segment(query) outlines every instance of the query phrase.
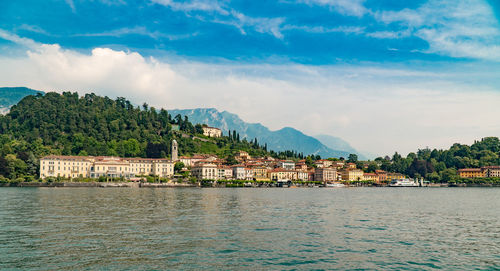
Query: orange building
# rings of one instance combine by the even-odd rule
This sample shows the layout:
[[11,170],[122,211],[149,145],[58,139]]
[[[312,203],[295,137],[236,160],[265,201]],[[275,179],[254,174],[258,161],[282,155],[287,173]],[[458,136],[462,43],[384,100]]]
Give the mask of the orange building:
[[459,169],[458,172],[460,177],[465,178],[481,178],[486,177],[486,171],[480,168],[466,168],[464,169]]

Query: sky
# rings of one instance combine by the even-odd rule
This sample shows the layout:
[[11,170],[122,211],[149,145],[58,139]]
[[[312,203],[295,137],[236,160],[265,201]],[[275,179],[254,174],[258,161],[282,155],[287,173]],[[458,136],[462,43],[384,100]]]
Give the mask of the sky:
[[137,104],[147,103],[157,108],[187,108],[210,107],[235,113],[248,122],[258,122],[274,130],[286,127],[294,127],[309,135],[326,134],[343,138],[360,151],[376,155],[389,155],[397,151],[404,154],[423,148],[447,148],[457,142],[468,144],[485,136],[500,136],[500,0],[300,0],[256,1],[200,0],[183,1],[171,0],[17,0],[0,2],[0,86],[24,86],[43,91],[77,91],[81,94],[92,92],[111,97],[125,97]]

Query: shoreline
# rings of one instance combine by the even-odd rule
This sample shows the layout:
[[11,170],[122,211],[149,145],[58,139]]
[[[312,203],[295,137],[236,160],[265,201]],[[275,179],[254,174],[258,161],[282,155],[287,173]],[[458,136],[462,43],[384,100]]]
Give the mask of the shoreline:
[[[92,188],[90,187],[99,188],[317,188],[338,189],[340,188],[317,187],[303,186],[281,187],[275,187],[243,186],[234,187],[230,186],[203,186],[199,184],[177,183],[149,183],[127,182],[54,182],[50,183],[44,182],[22,182],[18,183],[0,183],[0,187],[35,187],[40,188],[44,187],[49,188]],[[431,184],[420,187],[410,187],[413,188],[437,188],[460,187],[500,187],[498,184],[450,184],[445,183],[441,184]],[[388,187],[390,186],[361,185],[363,186],[353,185],[352,186],[346,185],[345,188],[350,188],[371,187],[375,188],[382,187]],[[406,188],[404,187],[390,187],[393,188]]]

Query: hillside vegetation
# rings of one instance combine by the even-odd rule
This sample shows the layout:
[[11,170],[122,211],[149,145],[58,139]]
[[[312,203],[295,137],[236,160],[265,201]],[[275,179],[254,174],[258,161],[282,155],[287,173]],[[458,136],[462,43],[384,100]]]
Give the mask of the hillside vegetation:
[[[143,157],[156,158],[169,156],[171,143],[174,138],[179,142],[179,155],[190,155],[196,153],[216,154],[229,159],[238,150],[244,150],[253,156],[263,156],[268,155],[284,158],[298,158],[303,156],[291,151],[277,153],[268,151],[255,140],[240,139],[239,133],[233,131],[232,137],[225,136],[217,139],[203,137],[202,125],[194,125],[185,117],[178,115],[173,117],[164,109],[158,110],[145,104],[141,107],[135,106],[124,98],[112,99],[91,94],[80,97],[77,93],[66,92],[61,94],[55,93],[39,94],[25,97],[18,104],[13,106],[8,114],[0,117],[0,175],[10,178],[38,175],[38,159],[42,156],[50,154],[73,155],[100,155],[130,157]],[[172,125],[179,125],[179,131],[172,131]]]
[[424,177],[429,180],[435,182],[455,182],[458,178],[456,170],[466,168],[477,168],[485,166],[500,165],[500,141],[498,137],[487,137],[477,141],[471,145],[460,144],[456,143],[446,150],[430,149],[420,149],[415,153],[411,152],[405,158],[396,152],[392,157],[379,158],[375,159],[375,162],[369,163],[368,168],[372,171],[378,168],[393,172],[400,172],[412,177]]

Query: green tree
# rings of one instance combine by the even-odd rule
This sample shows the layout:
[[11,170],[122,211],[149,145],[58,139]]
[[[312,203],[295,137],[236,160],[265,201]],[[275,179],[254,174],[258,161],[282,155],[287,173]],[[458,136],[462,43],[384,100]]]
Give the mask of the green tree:
[[348,161],[346,162],[352,163],[356,163],[358,160],[358,156],[355,154],[349,154],[348,159]]

